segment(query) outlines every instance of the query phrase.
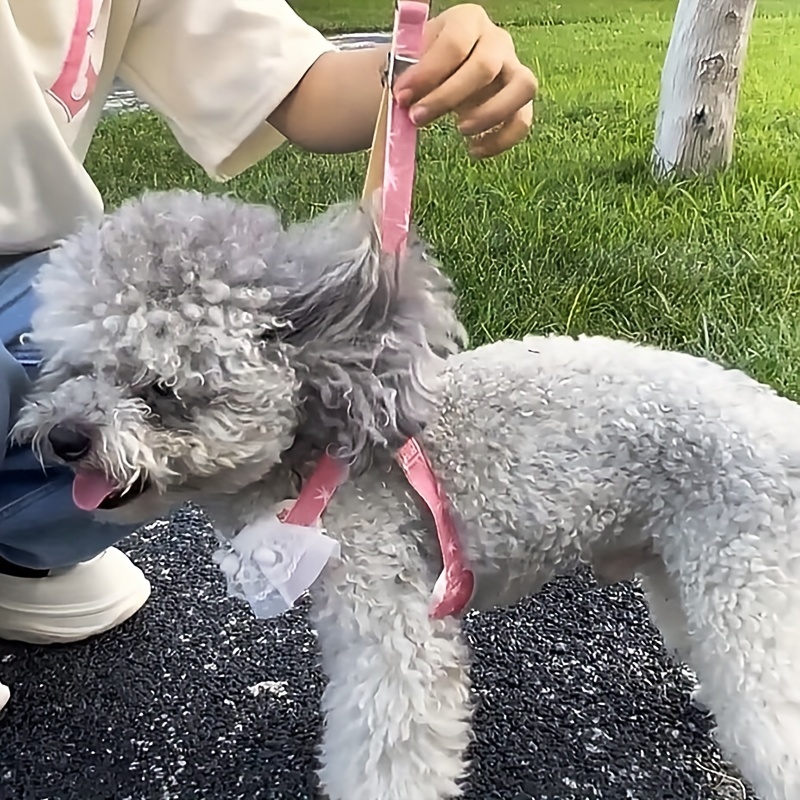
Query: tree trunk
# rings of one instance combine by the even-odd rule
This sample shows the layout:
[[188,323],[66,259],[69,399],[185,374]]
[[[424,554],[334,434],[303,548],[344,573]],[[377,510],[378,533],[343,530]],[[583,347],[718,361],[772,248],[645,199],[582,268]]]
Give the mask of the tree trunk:
[[659,177],[705,174],[728,167],[732,160],[737,99],[756,0],[680,0],[662,74],[660,103],[657,116],[653,163],[654,173]]

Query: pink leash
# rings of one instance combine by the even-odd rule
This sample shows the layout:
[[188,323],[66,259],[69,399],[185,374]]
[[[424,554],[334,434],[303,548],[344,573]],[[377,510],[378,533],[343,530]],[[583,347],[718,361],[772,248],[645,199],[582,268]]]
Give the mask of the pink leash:
[[396,6],[392,44],[390,52],[387,85],[389,90],[386,145],[384,150],[383,179],[381,202],[381,250],[388,254],[401,254],[405,248],[408,236],[416,163],[417,129],[411,121],[407,109],[400,108],[391,92],[394,81],[404,69],[418,61],[422,51],[424,27],[427,21],[429,8],[427,3],[410,0],[402,0]]
[[[413,0],[400,0],[396,7],[388,73],[387,128],[384,153],[381,204],[381,250],[388,255],[400,256],[405,249],[409,228],[416,160],[417,130],[409,118],[408,112],[397,104],[391,92],[392,81],[403,69],[417,61],[421,55],[424,27],[428,17],[428,3]],[[443,569],[436,581],[432,593],[430,616],[436,619],[462,614],[472,598],[475,584],[474,575],[468,567],[451,506],[422,447],[413,437],[396,453],[395,458],[412,487],[424,502],[433,516],[443,560]],[[320,460],[314,472],[303,487],[293,507],[280,516],[286,523],[307,526],[316,524],[337,488],[347,477],[347,467],[326,454]]]

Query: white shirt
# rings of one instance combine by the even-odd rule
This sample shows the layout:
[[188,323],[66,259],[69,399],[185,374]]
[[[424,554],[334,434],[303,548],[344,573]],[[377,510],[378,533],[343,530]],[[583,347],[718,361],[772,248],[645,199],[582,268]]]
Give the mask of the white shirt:
[[333,47],[321,34],[302,21],[283,0],[0,0],[0,253],[19,253],[48,248],[73,231],[82,219],[99,220],[103,213],[102,197],[82,164],[115,76],[119,77],[166,119],[182,148],[214,178],[225,180],[247,168],[281,143],[283,137],[265,121],[320,55]]

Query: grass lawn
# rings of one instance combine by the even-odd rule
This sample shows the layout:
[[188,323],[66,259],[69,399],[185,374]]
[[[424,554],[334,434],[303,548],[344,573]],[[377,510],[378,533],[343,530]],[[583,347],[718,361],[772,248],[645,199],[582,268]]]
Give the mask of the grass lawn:
[[[508,25],[521,26],[574,23],[611,22],[649,18],[672,20],[678,0],[475,0],[487,10],[494,20]],[[385,30],[391,25],[392,0],[350,0],[336,3],[329,0],[289,0],[290,4],[306,19],[320,29],[330,32],[362,30]],[[777,13],[800,13],[800,4],[795,0],[762,0],[756,13],[770,15]],[[432,0],[432,8],[436,13],[465,0]]]
[[[800,397],[800,4],[795,0],[762,0],[754,27],[741,104],[735,168],[719,179],[658,187],[647,171],[662,66],[675,0],[566,0],[551,2],[485,0],[494,17],[509,22],[522,57],[534,67],[543,84],[536,131],[527,144],[494,161],[472,165],[449,124],[437,125],[422,137],[415,217],[459,287],[463,317],[476,342],[531,332],[599,333],[632,338],[706,355],[740,367],[793,396]],[[125,114],[104,122],[89,155],[89,167],[110,205],[145,188],[179,186],[233,192],[247,200],[275,202],[291,217],[306,217],[332,201],[357,195],[364,175],[365,155],[331,158],[306,155],[288,147],[224,187],[213,184],[179,152],[167,130],[150,114]],[[296,0],[296,6],[310,21],[330,29],[385,26],[393,5],[387,0]]]

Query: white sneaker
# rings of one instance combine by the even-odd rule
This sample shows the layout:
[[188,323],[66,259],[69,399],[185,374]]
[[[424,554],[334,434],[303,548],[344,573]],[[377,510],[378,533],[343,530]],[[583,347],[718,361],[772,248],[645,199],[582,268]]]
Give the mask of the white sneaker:
[[23,578],[0,574],[0,638],[36,644],[50,644],[75,642],[116,627],[129,618],[144,605],[150,595],[151,587],[141,570],[116,548],[109,548],[95,558],[64,571],[53,572],[45,577]]
[[0,710],[2,710],[8,702],[10,697],[10,691],[9,687],[4,684],[0,683]]

